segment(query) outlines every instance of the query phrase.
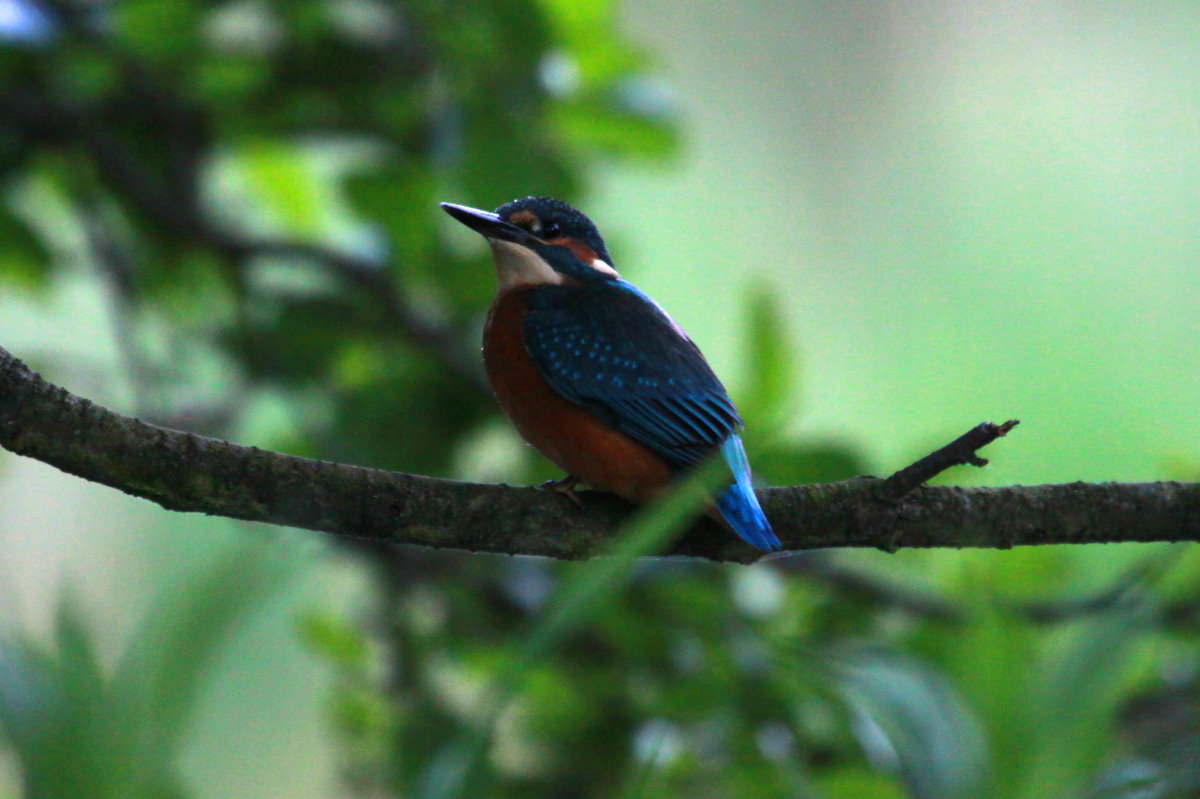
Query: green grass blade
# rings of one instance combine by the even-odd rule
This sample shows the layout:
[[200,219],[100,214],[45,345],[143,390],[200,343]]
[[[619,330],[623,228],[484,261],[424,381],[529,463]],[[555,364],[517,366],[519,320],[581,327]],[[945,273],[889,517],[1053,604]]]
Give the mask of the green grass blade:
[[478,795],[476,784],[482,775],[479,768],[498,718],[521,689],[524,677],[532,665],[544,658],[567,636],[589,620],[603,601],[614,594],[626,583],[637,558],[658,551],[692,521],[707,501],[708,495],[728,477],[727,466],[715,457],[697,469],[680,486],[658,502],[638,514],[618,535],[610,552],[581,566],[563,582],[524,642],[513,647],[512,653],[493,679],[484,699],[479,721],[464,732],[434,760],[426,770],[417,794],[420,799],[448,799],[452,797]]

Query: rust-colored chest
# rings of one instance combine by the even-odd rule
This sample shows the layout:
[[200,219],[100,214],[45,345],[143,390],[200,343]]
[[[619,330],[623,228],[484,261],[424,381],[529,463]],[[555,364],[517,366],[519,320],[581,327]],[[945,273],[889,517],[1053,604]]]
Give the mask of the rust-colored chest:
[[500,406],[526,440],[561,468],[596,488],[612,491],[634,502],[645,502],[657,495],[671,480],[671,471],[666,462],[646,446],[611,428],[586,409],[562,396],[543,379],[524,344],[522,329],[532,286],[520,286],[500,294],[489,313],[484,331],[483,350],[485,369]]

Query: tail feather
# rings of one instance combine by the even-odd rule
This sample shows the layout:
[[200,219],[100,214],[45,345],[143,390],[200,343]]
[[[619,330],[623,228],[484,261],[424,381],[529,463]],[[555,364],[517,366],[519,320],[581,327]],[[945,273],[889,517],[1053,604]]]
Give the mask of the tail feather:
[[716,503],[721,515],[737,535],[750,544],[762,550],[771,551],[781,549],[781,543],[773,531],[761,508],[752,485],[750,467],[740,437],[734,433],[721,444],[722,454],[734,475],[735,482],[716,497]]

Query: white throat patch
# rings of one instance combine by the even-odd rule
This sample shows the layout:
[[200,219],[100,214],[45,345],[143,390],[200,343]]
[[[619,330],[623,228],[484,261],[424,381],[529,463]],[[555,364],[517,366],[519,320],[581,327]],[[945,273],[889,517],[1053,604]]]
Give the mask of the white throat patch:
[[[566,278],[554,269],[535,252],[523,246],[503,240],[488,238],[497,270],[499,291],[504,291],[520,285],[560,284],[566,283]],[[615,278],[619,277],[618,273],[610,264],[599,258],[595,258],[588,265],[599,272]]]
[[534,251],[517,244],[497,239],[488,238],[497,271],[499,291],[504,291],[519,285],[560,284],[565,282],[564,276],[556,271]]

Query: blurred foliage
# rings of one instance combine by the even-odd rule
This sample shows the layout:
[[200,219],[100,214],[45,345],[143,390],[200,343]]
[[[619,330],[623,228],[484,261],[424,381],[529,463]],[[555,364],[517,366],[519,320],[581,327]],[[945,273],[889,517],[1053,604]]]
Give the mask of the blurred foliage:
[[97,649],[80,602],[68,593],[58,608],[52,642],[42,643],[9,629],[0,634],[0,727],[23,769],[24,796],[38,799],[60,797],[175,799],[190,795],[176,771],[179,752],[206,679],[229,636],[245,619],[280,588],[295,568],[295,557],[272,547],[248,544],[191,575],[154,602],[154,612],[142,619],[113,667],[107,667]]
[[[625,41],[605,0],[525,0],[385,3],[380,0],[20,2],[0,44],[0,280],[6,290],[46,296],[61,275],[86,268],[109,297],[137,414],[160,423],[304,454],[430,474],[530,481],[555,475],[525,448],[492,437],[497,410],[480,381],[477,335],[492,289],[487,254],[436,209],[439,199],[490,207],[526,193],[578,198],[588,166],[600,159],[660,158],[674,151],[674,125],[648,72],[649,58]],[[1187,797],[1200,786],[1196,648],[1200,618],[1194,554],[1135,564],[1116,558],[1114,589],[1092,596],[1043,596],[1044,586],[1083,583],[1094,574],[1048,549],[991,559],[962,553],[959,567],[929,572],[924,552],[896,556],[886,576],[846,554],[814,553],[750,568],[627,559],[670,533],[669,507],[622,538],[627,556],[579,565],[412,550],[368,552],[381,593],[375,618],[349,619],[315,608],[298,623],[298,633],[339,678],[328,716],[349,795],[915,797]],[[52,642],[6,632],[0,650],[0,724],[31,796],[185,796],[194,792],[174,773],[184,728],[224,634],[281,582],[280,570],[242,552],[166,595],[130,640],[114,669],[101,662],[79,605],[64,600]],[[739,399],[758,476],[776,484],[841,479],[864,471],[859,454],[830,442],[778,440],[800,394],[797,359],[773,292],[765,287],[749,299],[743,357],[750,377]],[[38,366],[52,352],[18,353]]]
[[[442,198],[490,206],[532,192],[561,196],[578,194],[580,165],[600,155],[640,156],[668,151],[674,134],[639,88],[643,56],[619,42],[606,4],[381,2],[146,2],[116,4],[28,3],[41,12],[40,26],[0,48],[0,230],[4,243],[0,279],[34,289],[77,259],[93,263],[110,291],[135,311],[127,321],[141,334],[167,329],[163,344],[140,342],[130,367],[172,383],[174,395],[206,398],[202,406],[141,402],[140,415],[214,433],[239,414],[247,391],[269,387],[295,393],[319,389],[324,406],[320,419],[305,418],[302,434],[277,444],[292,451],[446,475],[458,440],[494,411],[472,351],[481,313],[490,298],[489,270],[478,247],[466,250],[436,206]],[[181,348],[233,361],[227,391],[215,397],[204,376],[174,371]],[[604,134],[631,125],[637,142]],[[591,130],[564,122],[564,116],[591,120]],[[59,215],[49,225],[45,208],[52,204]]]

